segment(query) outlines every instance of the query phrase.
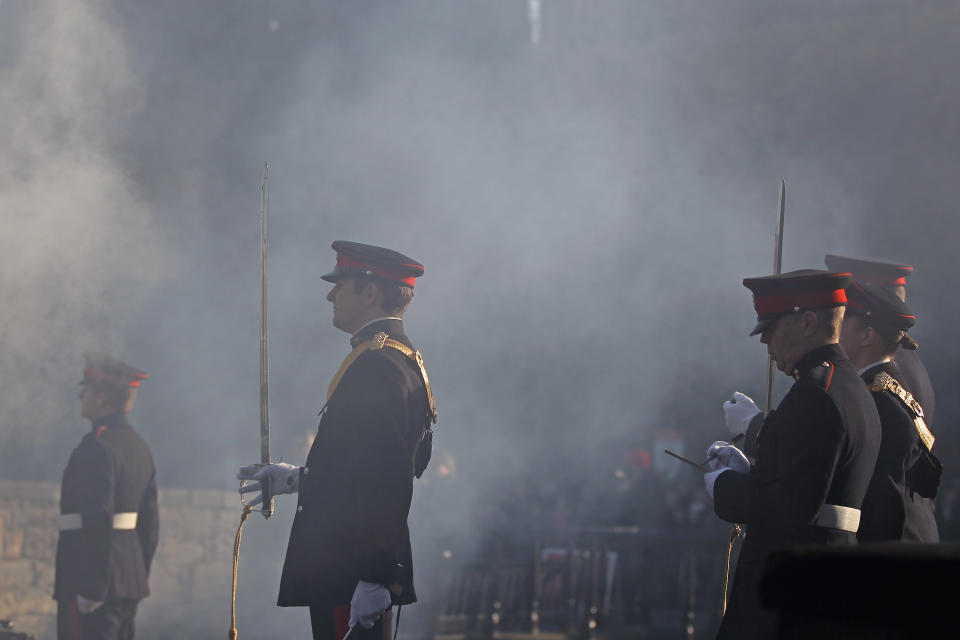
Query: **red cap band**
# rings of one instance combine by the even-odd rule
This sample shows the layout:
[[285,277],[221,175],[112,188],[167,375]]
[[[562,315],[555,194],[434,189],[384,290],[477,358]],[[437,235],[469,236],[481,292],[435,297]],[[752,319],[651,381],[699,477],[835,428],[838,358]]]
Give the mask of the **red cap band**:
[[847,300],[845,289],[836,289],[838,290],[826,291],[800,292],[794,293],[759,297],[755,297],[754,304],[758,317],[773,315],[782,313],[796,309],[804,309],[835,306],[846,304]]
[[352,259],[338,252],[336,266],[345,268],[369,271],[376,275],[388,280],[396,282],[413,288],[415,278],[411,276],[379,266],[365,263]]
[[901,276],[892,278],[886,275],[865,274],[867,275],[860,274],[858,278],[859,279],[870,284],[881,286],[887,286],[906,285],[906,280],[905,276]]
[[125,384],[130,387],[139,387],[142,379],[146,379],[146,374],[140,375],[133,379],[119,379],[107,375],[101,371],[91,367],[86,367],[83,373],[83,377],[97,382],[109,384]]

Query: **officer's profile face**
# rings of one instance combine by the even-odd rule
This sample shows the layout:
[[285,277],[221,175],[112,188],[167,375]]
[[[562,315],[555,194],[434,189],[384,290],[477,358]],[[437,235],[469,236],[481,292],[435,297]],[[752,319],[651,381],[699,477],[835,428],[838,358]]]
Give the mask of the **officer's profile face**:
[[864,337],[865,324],[862,319],[858,314],[846,313],[841,328],[839,336],[839,343],[851,361],[856,360],[860,352]]
[[764,328],[760,336],[761,342],[767,345],[768,353],[775,361],[779,370],[787,372],[792,364],[789,359],[795,340],[793,336],[796,314],[784,314]]
[[81,416],[86,419],[95,419],[103,415],[103,407],[105,400],[102,394],[97,392],[92,385],[86,382],[82,382],[78,396],[81,402]]
[[333,323],[335,327],[349,333],[353,333],[367,322],[371,311],[371,294],[369,290],[372,284],[362,287],[357,292],[356,279],[352,277],[346,276],[338,279],[334,286],[327,295],[327,300],[333,303],[334,310]]

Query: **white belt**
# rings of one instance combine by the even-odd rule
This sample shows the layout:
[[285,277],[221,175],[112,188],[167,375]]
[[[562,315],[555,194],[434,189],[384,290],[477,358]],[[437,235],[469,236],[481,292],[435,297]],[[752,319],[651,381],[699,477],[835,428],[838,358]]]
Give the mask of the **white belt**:
[[821,509],[818,515],[815,523],[817,526],[837,529],[853,533],[858,531],[861,515],[861,510],[849,507],[829,504],[824,504]]
[[[131,530],[136,528],[137,520],[137,512],[122,512],[113,514],[112,525],[112,529],[123,530]],[[67,531],[81,529],[83,525],[81,513],[68,513],[66,514],[60,514],[58,518],[58,527],[60,531]]]

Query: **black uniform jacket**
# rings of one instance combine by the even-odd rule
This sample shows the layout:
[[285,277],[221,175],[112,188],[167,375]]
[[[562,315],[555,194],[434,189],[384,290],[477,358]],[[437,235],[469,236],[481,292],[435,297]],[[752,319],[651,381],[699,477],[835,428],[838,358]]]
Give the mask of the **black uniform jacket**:
[[[158,543],[159,527],[154,459],[147,445],[128,423],[123,413],[94,420],[93,428],[73,451],[62,476],[60,514],[80,513],[83,528],[60,531],[56,554],[54,599],[66,601],[79,594],[93,601],[103,601],[110,597],[140,599],[149,595],[148,578],[151,562]],[[113,529],[113,514],[137,512],[136,529]]]
[[899,346],[894,355],[894,360],[903,375],[898,379],[904,387],[908,388],[913,396],[920,404],[924,412],[924,420],[929,428],[934,429],[935,396],[930,378],[927,369],[915,350],[904,349]]
[[[871,391],[882,423],[882,440],[876,468],[863,504],[861,521],[858,537],[861,542],[892,541],[939,543],[934,500],[937,491],[941,465],[922,443],[914,423],[912,413],[891,391]],[[862,375],[868,386],[879,373],[886,372],[909,391],[897,366],[893,361],[873,366]]]
[[870,480],[880,445],[880,422],[870,393],[838,344],[815,348],[804,356],[796,366],[796,380],[778,407],[765,419],[757,441],[756,462],[748,475],[728,471],[718,476],[714,489],[714,508],[719,517],[729,522],[747,525],[727,610],[717,638],[773,638],[776,632],[775,613],[761,609],[757,587],[769,552],[793,544],[856,544],[856,534],[814,525],[823,504],[860,508]]
[[[336,605],[348,603],[359,580],[390,586],[395,605],[416,601],[413,583],[411,550],[407,519],[412,496],[415,452],[427,423],[429,410],[425,388],[415,363],[394,348],[366,351],[348,368],[323,410],[317,434],[301,474],[297,512],[292,527],[280,585],[278,606]],[[362,329],[350,342],[355,346],[381,331],[411,347],[399,319],[384,319]]]

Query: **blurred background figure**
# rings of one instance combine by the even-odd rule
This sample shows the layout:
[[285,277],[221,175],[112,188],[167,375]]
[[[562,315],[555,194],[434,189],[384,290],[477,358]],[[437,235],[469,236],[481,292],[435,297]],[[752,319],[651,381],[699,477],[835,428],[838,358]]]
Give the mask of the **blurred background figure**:
[[82,417],[90,421],[91,429],[72,453],[63,473],[54,595],[58,603],[58,639],[63,640],[131,640],[134,636],[134,620],[139,601],[149,594],[148,579],[152,559],[158,544],[159,525],[155,467],[150,449],[128,422],[141,382],[148,374],[127,364],[95,352],[87,352],[79,396]]

